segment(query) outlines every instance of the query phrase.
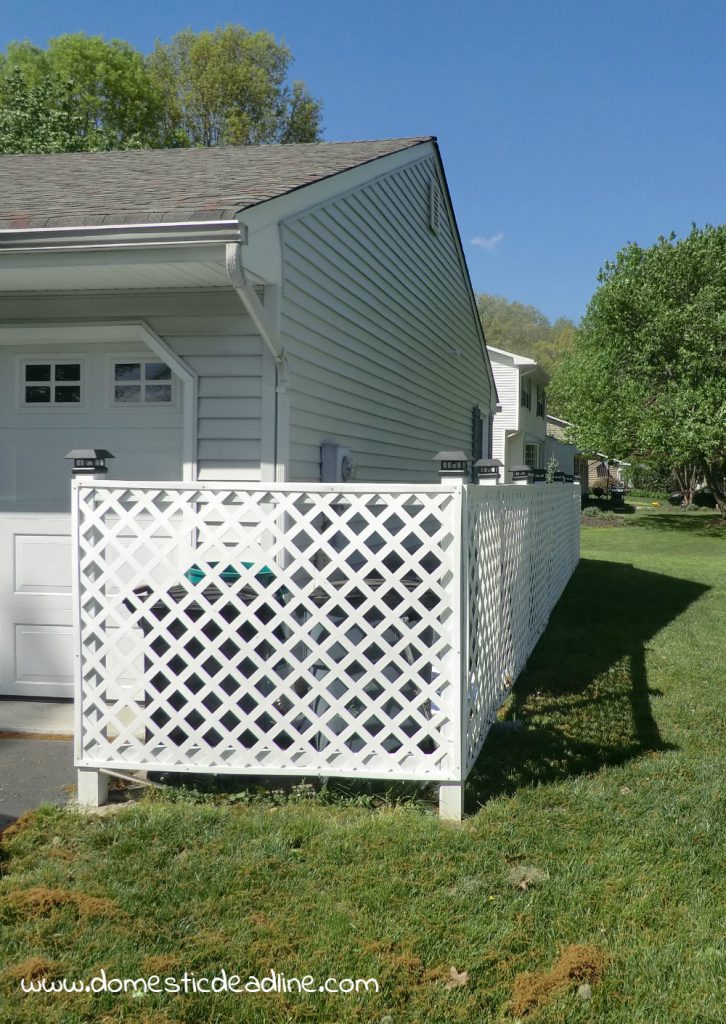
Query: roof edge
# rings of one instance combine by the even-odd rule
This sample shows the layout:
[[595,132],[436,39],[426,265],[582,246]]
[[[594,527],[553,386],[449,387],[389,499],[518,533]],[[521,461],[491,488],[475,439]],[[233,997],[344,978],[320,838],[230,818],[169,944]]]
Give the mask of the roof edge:
[[136,248],[143,246],[158,246],[242,242],[246,242],[246,229],[236,220],[226,219],[215,221],[201,221],[140,224],[108,224],[100,226],[83,226],[16,229],[0,229],[0,252],[20,252],[57,251],[83,249]]

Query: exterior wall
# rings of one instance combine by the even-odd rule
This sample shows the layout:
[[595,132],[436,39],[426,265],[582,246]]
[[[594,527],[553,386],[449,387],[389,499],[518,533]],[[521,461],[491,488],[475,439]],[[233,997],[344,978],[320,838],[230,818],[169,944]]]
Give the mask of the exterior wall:
[[557,460],[559,470],[568,474],[574,474],[574,461],[577,450],[575,446],[564,443],[551,436],[547,436],[545,450],[545,468],[553,456]]
[[335,442],[350,448],[355,467],[353,480],[428,481],[437,478],[432,456],[441,449],[472,450],[472,408],[478,404],[485,418],[494,407],[494,397],[467,275],[460,256],[455,230],[448,217],[442,182],[440,230],[434,235],[429,226],[430,182],[438,175],[436,161],[432,155],[282,222],[283,284],[280,327],[290,366],[290,479],[304,481],[319,480],[320,443]]
[[29,295],[25,297],[0,297],[0,323],[7,326],[15,321],[26,324],[38,321],[106,323],[143,320],[198,375],[197,420],[197,449],[198,477],[202,480],[247,480],[272,479],[274,475],[274,368],[258,334],[232,291],[82,295]]
[[[525,464],[525,444],[536,443],[544,446],[546,437],[546,419],[536,414],[536,389],[539,375],[531,372],[532,392],[531,409],[527,409],[521,402],[521,372],[519,368],[503,362],[497,362],[497,355],[492,353],[492,367],[502,412],[496,414],[494,420],[494,434],[493,457],[501,460],[504,464],[503,482],[511,482],[509,472],[512,466]],[[543,448],[542,455],[542,466],[547,466]]]
[[[506,470],[512,465],[510,448],[512,441],[506,442],[506,431],[518,430],[519,406],[519,375],[516,368],[499,363],[492,358],[492,369],[496,385],[499,401],[503,411],[495,413],[493,424],[493,458],[498,459],[504,464]],[[502,482],[508,482],[506,471],[502,477]]]

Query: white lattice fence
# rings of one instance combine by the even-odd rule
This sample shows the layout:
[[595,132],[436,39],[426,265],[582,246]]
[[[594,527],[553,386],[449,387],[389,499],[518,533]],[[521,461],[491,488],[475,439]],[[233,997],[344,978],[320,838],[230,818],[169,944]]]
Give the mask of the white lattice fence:
[[495,712],[527,660],[577,562],[579,551],[579,490],[565,484],[493,487],[438,485],[416,489],[391,485],[232,485],[77,481],[74,486],[74,539],[77,561],[75,593],[78,630],[76,763],[85,768],[156,769],[267,774],[358,776],[462,782],[478,755]]
[[580,488],[558,484],[529,486],[467,487],[464,537],[468,547],[467,567],[469,668],[463,702],[465,745],[465,775],[470,770],[480,751],[496,711],[506,697],[548,622],[548,618],[579,559]]
[[79,673],[77,763],[86,767],[149,768],[242,773],[350,775],[447,780],[460,779],[460,558],[461,488],[443,485],[414,491],[397,486],[252,485],[240,490],[230,486],[94,482],[75,483],[75,533],[79,570]]

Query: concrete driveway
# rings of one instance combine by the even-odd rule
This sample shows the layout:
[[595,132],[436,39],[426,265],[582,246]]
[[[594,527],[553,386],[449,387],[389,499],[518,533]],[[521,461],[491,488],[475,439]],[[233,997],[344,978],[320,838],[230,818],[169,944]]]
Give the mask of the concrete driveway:
[[23,813],[44,803],[65,804],[69,795],[66,787],[75,785],[75,770],[73,766],[73,744],[71,740],[49,740],[28,735],[23,737],[0,738],[0,832]]

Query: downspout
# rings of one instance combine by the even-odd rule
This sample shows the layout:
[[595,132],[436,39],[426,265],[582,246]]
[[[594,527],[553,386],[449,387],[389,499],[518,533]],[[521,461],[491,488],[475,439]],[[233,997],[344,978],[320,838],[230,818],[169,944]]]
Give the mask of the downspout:
[[278,333],[248,278],[245,272],[242,257],[242,242],[229,242],[226,246],[226,268],[232,286],[261,336],[272,357],[275,368],[275,402],[274,459],[275,481],[284,482],[287,477],[287,458],[285,454],[289,435],[289,396],[288,392],[289,372],[287,358]]

